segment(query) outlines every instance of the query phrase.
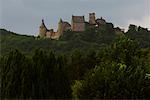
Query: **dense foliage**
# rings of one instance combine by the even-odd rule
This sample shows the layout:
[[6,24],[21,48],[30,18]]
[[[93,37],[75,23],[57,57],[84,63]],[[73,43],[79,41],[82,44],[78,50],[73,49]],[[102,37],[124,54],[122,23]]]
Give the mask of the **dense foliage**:
[[1,84],[0,86],[2,99],[66,99],[70,98],[77,99],[119,99],[150,99],[150,50],[148,41],[150,40],[150,35],[148,30],[140,27],[136,29],[134,25],[130,25],[128,32],[125,35],[117,36],[112,28],[104,26],[104,28],[96,31],[93,29],[88,30],[85,32],[78,33],[72,32],[67,32],[63,35],[59,41],[47,39],[42,39],[31,36],[23,36],[1,29],[1,47],[0,70],[0,79]]
[[[134,41],[127,38],[122,38],[124,39],[119,40],[111,47],[106,48],[99,52],[98,57],[97,55],[98,62],[94,68],[86,74],[83,80],[81,80],[75,81],[74,85],[72,87],[74,91],[73,92],[73,96],[76,98],[80,98],[84,99],[86,98],[91,99],[95,98],[96,99],[100,98],[105,99],[136,99],[136,98],[140,99],[145,98],[149,98],[150,86],[150,80],[146,78],[147,73],[150,73],[150,71],[146,69],[150,69],[150,65],[148,65],[142,61],[145,58],[141,58],[141,53],[142,51],[138,48],[136,43],[134,43]],[[150,51],[149,51],[148,55]]]
[[1,51],[1,55],[3,55],[7,54],[12,50],[18,49],[19,50],[26,54],[31,54],[31,51],[41,48],[45,50],[49,50],[49,49],[53,50],[57,52],[69,53],[75,49],[86,50],[90,48],[99,49],[100,47],[104,47],[105,45],[109,44],[114,40],[116,36],[114,31],[112,31],[113,27],[112,26],[110,30],[108,30],[110,26],[109,24],[108,27],[104,26],[96,32],[94,28],[90,28],[88,29],[84,32],[76,32],[68,31],[64,33],[62,37],[58,40],[44,39],[38,37],[22,35],[19,35],[15,33],[7,31],[8,30],[2,29],[1,28],[0,33],[1,39],[0,37]]

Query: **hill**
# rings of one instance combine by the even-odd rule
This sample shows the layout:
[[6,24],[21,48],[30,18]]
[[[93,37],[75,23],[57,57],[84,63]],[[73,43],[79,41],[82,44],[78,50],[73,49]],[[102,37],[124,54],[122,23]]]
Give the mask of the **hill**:
[[[62,37],[58,40],[44,39],[37,37],[31,36],[21,35],[2,29],[0,30],[1,40],[0,39],[1,46],[1,50],[2,54],[0,58],[0,81],[1,98],[4,99],[14,98],[15,99],[81,99],[145,99],[149,99],[150,97],[150,43],[149,44],[150,38],[150,33],[147,29],[130,25],[128,32],[124,33],[120,33],[114,29],[106,27],[97,30],[95,29],[90,29],[83,32],[74,32],[68,31],[64,33]],[[14,49],[20,49],[18,50],[12,50]]]
[[[71,53],[69,52],[76,50],[74,49],[79,49],[85,51],[89,50],[90,49],[94,49],[96,50],[107,45],[112,43],[115,39],[116,38],[121,35],[116,34],[113,28],[109,28],[108,26],[104,27],[95,31],[95,29],[89,29],[84,32],[74,32],[68,31],[64,33],[62,37],[58,40],[44,39],[37,37],[34,36],[20,35],[13,32],[8,31],[4,29],[0,29],[0,33],[1,39],[0,37],[1,50],[0,48],[1,55],[9,54],[7,53],[11,50],[17,49],[21,51],[25,54],[31,54],[35,49],[39,49],[41,48],[45,50],[53,50],[56,52]],[[141,27],[138,28],[138,30],[134,30],[134,27],[130,27],[128,31],[122,35],[125,35],[135,39],[139,42],[140,46],[146,48],[146,47],[150,47],[150,31],[147,30]],[[131,24],[130,26],[132,26]]]

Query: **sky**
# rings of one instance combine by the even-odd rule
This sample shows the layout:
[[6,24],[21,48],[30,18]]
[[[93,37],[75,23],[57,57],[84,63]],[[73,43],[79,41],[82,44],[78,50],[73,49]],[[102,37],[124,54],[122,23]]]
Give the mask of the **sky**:
[[100,18],[102,16],[107,22],[111,22],[113,23],[115,27],[119,27],[127,30],[129,24],[135,24],[135,25],[144,27],[150,29],[150,0],[0,0],[0,28],[4,28],[10,31],[12,31],[20,34],[33,35],[38,35],[39,27],[41,23],[41,21],[43,18],[48,29],[49,29],[53,28],[56,32],[57,28],[57,25],[60,18],[71,23],[71,19],[72,15],[76,15],[80,16],[84,15],[87,22],[88,20],[88,14],[92,12],[96,12],[96,18]]

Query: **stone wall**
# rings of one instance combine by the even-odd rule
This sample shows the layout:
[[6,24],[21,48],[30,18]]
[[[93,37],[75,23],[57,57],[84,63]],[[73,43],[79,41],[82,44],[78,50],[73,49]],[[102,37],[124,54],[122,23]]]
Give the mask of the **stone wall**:
[[40,25],[39,32],[39,36],[41,37],[45,37],[46,35],[47,29],[45,27],[41,26]]
[[80,31],[85,31],[85,23],[72,23],[72,31],[77,31],[82,32]]

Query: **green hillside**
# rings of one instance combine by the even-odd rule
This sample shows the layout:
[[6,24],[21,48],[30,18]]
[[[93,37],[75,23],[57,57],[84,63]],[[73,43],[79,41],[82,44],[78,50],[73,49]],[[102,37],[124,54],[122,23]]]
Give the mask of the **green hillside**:
[[21,35],[2,29],[0,30],[1,40],[0,39],[1,47],[1,51],[2,55],[7,54],[10,50],[15,49],[17,49],[21,51],[26,54],[31,53],[33,50],[41,48],[45,50],[49,50],[49,49],[53,50],[57,52],[69,52],[75,49],[81,49],[86,50],[92,48],[97,49],[110,43],[114,40],[115,36],[115,34],[114,33],[110,33],[110,35],[106,34],[99,34],[94,32],[94,30],[92,30],[89,32],[83,32],[79,33],[71,32],[65,32],[63,36],[59,40],[43,39],[37,37],[31,36]]
[[[24,35],[20,35],[6,30],[4,29],[0,29],[0,33],[1,39],[0,37],[1,51],[1,55],[9,54],[7,53],[11,50],[17,49],[21,51],[26,54],[29,54],[36,49],[43,48],[41,49],[47,50],[51,49],[57,52],[63,52],[67,53],[73,50],[78,49],[84,50],[86,51],[90,49],[97,49],[105,46],[112,43],[118,36],[115,32],[113,28],[107,26],[105,27],[104,27],[95,31],[95,29],[89,29],[84,32],[73,32],[69,31],[65,32],[61,38],[59,40],[43,39],[37,37]],[[135,28],[134,27],[130,27],[128,32],[123,34],[127,36],[128,36],[138,41],[139,42],[141,47],[150,47],[150,31],[147,30],[141,27],[139,27],[137,31],[133,29]]]
[[100,29],[89,29],[84,32],[74,32],[68,31],[64,33],[62,37],[58,40],[44,39],[37,37],[31,36],[21,35],[2,29],[0,31],[1,56],[0,59],[0,82],[1,98],[5,100],[10,99],[28,99],[32,100],[37,99],[150,99],[150,31],[144,28],[140,27],[135,27],[134,25],[130,25],[129,30],[125,33],[118,32],[116,33],[115,29],[106,26]]

